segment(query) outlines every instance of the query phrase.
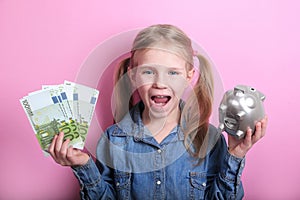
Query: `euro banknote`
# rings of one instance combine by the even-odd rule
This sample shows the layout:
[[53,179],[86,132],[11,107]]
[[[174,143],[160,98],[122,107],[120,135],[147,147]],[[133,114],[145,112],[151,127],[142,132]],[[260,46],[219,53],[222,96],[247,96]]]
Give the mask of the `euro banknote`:
[[[70,138],[70,143],[74,148],[83,149],[84,144],[93,115],[99,92],[98,90],[82,85],[68,81],[58,85],[44,85],[41,90],[29,93],[28,95],[20,99],[21,104],[25,112],[32,127],[36,137],[44,153],[47,154],[48,149],[55,135],[60,132],[64,132],[64,139]],[[93,98],[88,104],[84,101],[88,98]],[[93,91],[90,96],[88,91]],[[79,90],[76,88],[83,88]]]
[[93,115],[97,101],[99,93],[99,91],[93,88],[88,87],[83,85],[68,81],[64,81],[64,85],[70,89],[67,89],[73,91],[73,98],[72,100],[74,115],[77,122],[81,137],[82,137],[83,141],[85,141],[88,129],[92,120]]

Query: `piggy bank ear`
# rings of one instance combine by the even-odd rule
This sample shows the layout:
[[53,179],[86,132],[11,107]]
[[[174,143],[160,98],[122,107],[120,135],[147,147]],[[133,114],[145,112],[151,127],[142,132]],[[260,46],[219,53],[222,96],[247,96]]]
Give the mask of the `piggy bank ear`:
[[250,87],[250,91],[251,91],[257,94],[257,95],[261,101],[264,101],[265,99],[265,95],[261,92],[252,87]]
[[265,96],[263,93],[257,90],[258,95],[262,102],[263,101],[264,101],[266,97]]

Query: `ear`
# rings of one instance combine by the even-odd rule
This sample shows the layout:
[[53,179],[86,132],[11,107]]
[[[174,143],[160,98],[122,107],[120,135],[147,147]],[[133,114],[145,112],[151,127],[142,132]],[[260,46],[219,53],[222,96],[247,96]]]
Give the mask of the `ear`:
[[194,68],[190,70],[187,72],[187,79],[190,84],[193,79],[195,73],[195,69]]
[[130,81],[133,87],[134,85],[135,87],[135,81],[136,83],[135,79],[136,71],[135,73],[136,70],[131,67],[133,66],[129,66],[127,69],[127,74]]

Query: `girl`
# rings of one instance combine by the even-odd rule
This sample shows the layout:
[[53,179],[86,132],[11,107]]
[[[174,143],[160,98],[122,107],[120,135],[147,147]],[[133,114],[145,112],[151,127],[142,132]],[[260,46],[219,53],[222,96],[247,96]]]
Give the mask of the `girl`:
[[63,132],[55,137],[49,149],[50,154],[56,162],[64,166],[71,166],[81,186],[81,199],[241,199],[244,193],[241,181],[241,176],[244,166],[245,156],[254,143],[264,136],[267,124],[267,117],[256,124],[255,134],[249,129],[244,139],[238,140],[228,135],[228,147],[222,134],[213,126],[209,124],[209,118],[212,110],[213,92],[213,79],[209,64],[203,56],[195,55],[191,45],[191,41],[184,32],[172,25],[153,25],[141,31],[134,40],[130,58],[124,60],[117,71],[114,91],[116,103],[115,108],[115,119],[116,123],[107,129],[99,141],[97,148],[97,157],[96,162],[86,153],[68,146],[69,140],[63,141]]

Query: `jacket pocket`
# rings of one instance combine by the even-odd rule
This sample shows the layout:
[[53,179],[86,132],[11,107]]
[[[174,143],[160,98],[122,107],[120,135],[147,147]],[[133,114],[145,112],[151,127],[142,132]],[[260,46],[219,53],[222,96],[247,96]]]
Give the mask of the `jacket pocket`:
[[116,191],[118,195],[119,198],[124,199],[129,199],[130,195],[131,181],[131,174],[127,172],[123,172],[116,170],[114,173],[114,180]]
[[206,173],[196,172],[190,172],[189,175],[190,182],[189,191],[190,195],[190,199],[204,199],[204,196],[207,183],[207,178]]

